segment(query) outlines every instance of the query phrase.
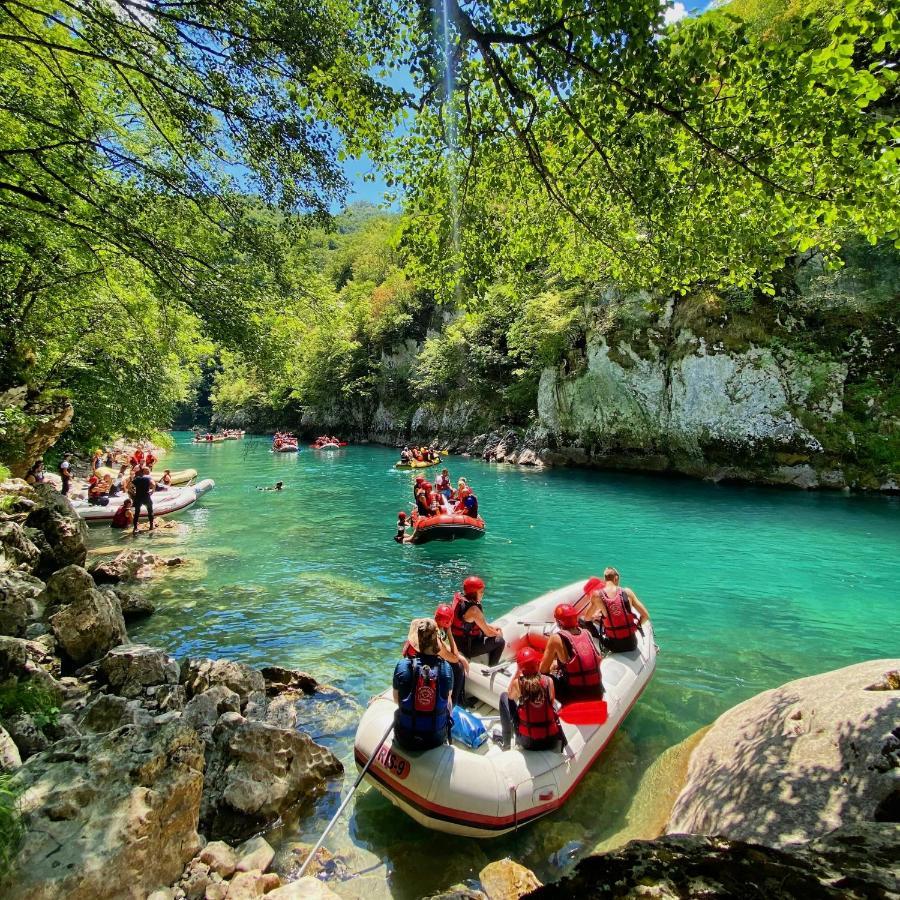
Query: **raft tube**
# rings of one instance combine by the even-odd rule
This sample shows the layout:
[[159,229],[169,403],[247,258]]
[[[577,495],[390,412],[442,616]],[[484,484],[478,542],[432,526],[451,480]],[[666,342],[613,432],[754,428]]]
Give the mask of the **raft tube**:
[[432,461],[427,462],[425,461],[412,460],[406,463],[400,462],[395,463],[395,469],[417,469],[430,467],[441,463],[442,459],[440,457]]
[[[186,485],[195,479],[198,473],[196,469],[189,468],[176,471],[170,473],[171,477],[171,484],[174,486]],[[113,478],[117,477],[119,469],[102,466],[97,471],[102,476],[109,475]],[[162,476],[164,470],[158,468],[150,474],[159,480]]]
[[[196,484],[155,492],[153,496],[154,516],[170,515],[184,510],[191,506],[202,496],[215,486],[213,479],[204,479]],[[77,515],[90,525],[110,523],[116,512],[128,495],[124,493],[111,499],[107,506],[90,505],[86,500],[72,501]]]
[[[484,838],[502,836],[561,808],[599,757],[648,684],[655,668],[657,652],[651,622],[646,622],[635,651],[613,654],[602,660],[601,669],[606,695],[597,705],[602,712],[589,724],[561,724],[572,755],[571,759],[557,751],[522,751],[515,746],[506,752],[489,740],[474,751],[457,742],[424,752],[412,753],[393,744],[393,733],[384,741],[365,777],[383,795],[420,824],[436,830],[464,836]],[[482,718],[488,733],[499,727],[497,719],[500,693],[506,691],[515,669],[514,654],[525,644],[541,649],[554,628],[553,611],[558,603],[583,604],[583,580],[551,592],[514,609],[493,623],[502,629],[507,642],[508,667],[495,673],[483,668],[484,658],[472,661],[466,683],[467,696],[476,698],[479,704],[469,711]],[[395,708],[390,688],[371,701],[360,722],[355,739],[355,757],[358,769],[365,765],[393,719]]]
[[476,539],[484,535],[486,526],[482,517],[472,517],[461,514],[442,514],[425,517],[420,516],[414,510],[412,518],[414,529],[412,537],[412,543],[419,544],[434,540]]

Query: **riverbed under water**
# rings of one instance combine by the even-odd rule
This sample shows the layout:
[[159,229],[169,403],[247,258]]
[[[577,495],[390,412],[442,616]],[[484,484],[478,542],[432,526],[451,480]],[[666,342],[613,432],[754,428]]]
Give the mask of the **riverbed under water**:
[[[303,669],[351,694],[360,704],[387,686],[411,617],[430,613],[472,572],[484,577],[489,618],[552,588],[616,567],[650,610],[661,651],[655,678],[607,750],[563,811],[504,839],[476,841],[430,832],[415,824],[372,789],[362,790],[325,846],[347,855],[355,877],[329,885],[344,897],[423,897],[475,876],[487,862],[510,854],[548,880],[561,876],[572,860],[629,828],[629,797],[659,755],[739,701],[792,679],[899,652],[900,501],[892,498],[770,490],[628,474],[518,468],[450,456],[451,476],[466,476],[475,489],[489,531],[483,540],[399,547],[393,540],[397,511],[410,506],[412,473],[394,470],[395,452],[379,446],[352,446],[335,453],[272,454],[265,437],[192,447],[188,433],[178,433],[176,449],[163,460],[171,468],[193,467],[217,482],[215,490],[177,520],[179,528],[138,539],[138,546],[196,561],[153,584],[157,613],[130,631],[133,639],[165,647],[176,655],[226,656],[256,665],[276,664]],[[310,729],[346,763],[347,776],[275,837],[314,840],[355,775],[351,744],[359,711],[345,704]],[[91,532],[93,547],[131,546],[130,540],[99,527]],[[282,494],[256,490],[281,478],[286,486]]]

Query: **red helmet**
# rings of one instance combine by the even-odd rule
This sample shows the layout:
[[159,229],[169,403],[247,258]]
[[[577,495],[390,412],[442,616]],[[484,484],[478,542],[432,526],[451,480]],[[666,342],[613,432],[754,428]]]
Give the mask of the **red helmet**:
[[583,588],[583,594],[586,596],[601,590],[605,587],[605,582],[601,579],[595,576],[589,579],[585,584]]
[[468,576],[463,582],[463,593],[467,596],[476,594],[479,591],[484,590],[485,584],[481,578],[477,576]]
[[578,614],[575,608],[570,604],[558,604],[554,611],[554,617],[558,624],[563,627],[575,627],[578,623]]
[[520,672],[527,675],[538,673],[542,657],[536,650],[527,646],[519,650],[516,656],[517,664]]
[[407,513],[404,511],[399,511],[398,514],[398,519],[404,519],[407,517]]
[[445,627],[451,624],[453,617],[453,611],[451,606],[447,604],[441,604],[435,609],[434,618],[437,624],[442,627]]

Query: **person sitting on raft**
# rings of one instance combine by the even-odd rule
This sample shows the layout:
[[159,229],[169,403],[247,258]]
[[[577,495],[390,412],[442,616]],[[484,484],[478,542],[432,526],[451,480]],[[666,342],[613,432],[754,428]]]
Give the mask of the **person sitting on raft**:
[[417,486],[415,492],[415,498],[418,515],[421,517],[430,517],[432,513],[427,497],[427,493],[423,483]]
[[604,693],[600,671],[601,658],[587,629],[579,627],[578,613],[573,605],[567,604],[558,604],[553,612],[559,630],[550,636],[540,664],[540,673],[554,677],[557,694],[562,702],[601,699]]
[[553,680],[540,672],[541,657],[539,653],[530,647],[524,647],[517,652],[517,671],[510,682],[508,691],[501,694],[499,704],[502,734],[502,750],[510,750],[512,732],[515,731],[517,745],[525,750],[544,750],[559,749],[562,741],[562,731],[554,708],[555,692]]
[[92,474],[88,482],[88,503],[91,505],[105,506],[109,504],[108,486],[96,474]]
[[478,501],[476,496],[470,490],[462,501],[458,501],[454,509],[454,513],[464,515],[473,518],[478,518]]
[[590,598],[590,606],[587,608],[585,618],[599,622],[599,628],[596,633],[602,645],[612,652],[628,652],[637,649],[637,634],[649,617],[648,611],[630,588],[619,587],[620,574],[614,567],[607,567],[604,572],[605,581],[595,577],[589,580],[584,587],[584,594]]
[[404,447],[400,453],[400,462],[406,464],[410,461],[410,452],[408,447]]
[[112,528],[125,529],[132,525],[133,519],[132,500],[129,498],[125,498],[122,503],[116,511],[110,524]]
[[409,751],[428,750],[450,742],[451,714],[451,695],[453,688],[453,673],[448,662],[440,657],[440,643],[437,625],[433,618],[413,619],[410,626],[409,641],[415,651],[413,658],[405,656],[396,664],[393,679],[393,698],[398,707],[394,716],[394,739],[399,746]]
[[463,581],[463,594],[455,593],[453,601],[453,618],[451,630],[458,645],[469,660],[479,656],[488,655],[488,664],[493,667],[498,663],[505,647],[502,630],[488,623],[484,615],[482,603],[485,585],[479,576],[469,576]]
[[[464,696],[465,678],[469,668],[468,660],[459,652],[450,627],[452,623],[452,608],[447,604],[440,604],[435,611],[434,619],[438,629],[438,636],[440,645],[439,656],[449,664],[453,672],[453,689],[451,695],[452,706],[461,705]],[[417,636],[411,629],[402,651],[404,656],[411,658],[415,656],[417,651]]]

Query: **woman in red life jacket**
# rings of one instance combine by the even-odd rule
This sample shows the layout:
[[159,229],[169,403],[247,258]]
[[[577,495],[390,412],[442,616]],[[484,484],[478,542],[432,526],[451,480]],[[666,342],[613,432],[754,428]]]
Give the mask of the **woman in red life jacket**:
[[504,750],[510,749],[512,734],[515,730],[516,742],[521,748],[527,750],[559,749],[561,741],[561,730],[553,704],[555,700],[554,684],[550,677],[540,672],[541,654],[529,647],[523,647],[517,654],[517,671],[510,683],[508,692],[502,692],[499,703],[502,733],[502,746]]
[[559,604],[553,614],[560,629],[549,638],[540,666],[541,673],[553,675],[557,694],[562,702],[578,701],[603,698],[603,689],[600,671],[601,658],[595,647],[590,633],[579,626],[578,613],[571,604]]
[[116,511],[110,524],[111,528],[125,529],[132,525],[133,519],[132,500],[127,497]]
[[585,616],[599,622],[598,635],[603,645],[612,652],[628,652],[637,649],[637,634],[641,627],[649,618],[649,613],[631,589],[620,587],[619,583],[620,577],[619,573],[614,567],[607,567],[604,572],[605,583],[597,578],[590,579],[585,586],[584,591],[591,601]]
[[[434,619],[438,629],[438,636],[440,643],[440,651],[438,655],[449,663],[454,677],[451,699],[454,706],[462,704],[464,697],[465,678],[469,669],[469,662],[459,651],[451,629],[453,614],[452,607],[448,604],[441,604],[435,610]],[[418,651],[417,634],[412,627],[403,648],[403,655],[412,658]]]
[[505,647],[502,630],[489,624],[485,618],[482,603],[485,585],[479,576],[469,576],[463,581],[463,594],[455,593],[453,601],[453,618],[451,630],[457,644],[469,660],[475,657],[488,655],[488,665],[493,666],[498,663]]

